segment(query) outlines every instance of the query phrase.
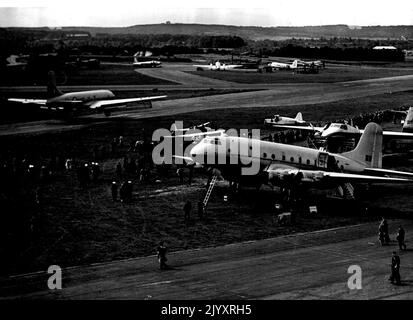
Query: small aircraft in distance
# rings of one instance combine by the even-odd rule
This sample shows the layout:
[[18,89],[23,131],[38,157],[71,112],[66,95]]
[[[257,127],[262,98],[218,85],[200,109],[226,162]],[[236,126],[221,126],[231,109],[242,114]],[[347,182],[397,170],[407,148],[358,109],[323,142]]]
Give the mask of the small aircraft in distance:
[[275,115],[273,116],[275,117],[271,118],[264,119],[264,125],[269,126],[271,126],[275,124],[280,125],[287,125],[285,126],[292,125],[296,125],[309,126],[310,124],[306,121],[303,120],[302,113],[298,112],[295,118],[285,117],[279,115]]
[[191,138],[192,142],[196,142],[203,138],[207,136],[219,136],[224,134],[225,130],[223,129],[215,130],[208,126],[211,122],[208,122],[186,128],[178,128],[174,122],[171,127],[172,136],[165,136],[168,138],[175,138],[186,137]]
[[175,123],[172,124],[171,129],[172,132],[179,133],[186,132],[190,130],[199,130],[202,132],[213,131],[213,129],[208,126],[209,124],[210,126],[211,122],[207,122],[200,124],[196,125],[186,128],[178,128]]
[[242,65],[228,65],[219,61],[217,61],[213,64],[213,63],[208,64],[210,65],[192,65],[197,68],[195,69],[198,71],[211,70],[220,71],[224,71],[229,70],[242,68],[244,66]]
[[72,115],[83,110],[89,110],[102,111],[106,116],[110,116],[111,112],[113,108],[126,107],[129,105],[136,103],[161,99],[167,97],[166,95],[160,96],[143,97],[135,98],[115,99],[115,96],[111,90],[95,90],[74,92],[64,93],[59,90],[56,85],[56,81],[54,72],[50,71],[47,78],[49,78],[47,88],[48,99],[9,98],[7,101],[24,104],[33,104],[39,106],[41,109],[65,112],[68,115]]
[[149,58],[152,54],[151,52],[147,52],[143,53],[144,52],[140,51],[136,53],[135,52],[133,65],[134,67],[143,68],[152,68],[161,67],[162,63],[158,60],[151,59]]
[[320,68],[324,68],[325,66],[325,65],[321,60],[309,61],[298,60],[298,65],[301,66],[311,67]]
[[273,69],[274,70],[281,70],[281,69],[285,70],[296,69],[299,67],[298,64],[299,61],[298,60],[294,60],[291,64],[278,62],[269,62],[267,66]]

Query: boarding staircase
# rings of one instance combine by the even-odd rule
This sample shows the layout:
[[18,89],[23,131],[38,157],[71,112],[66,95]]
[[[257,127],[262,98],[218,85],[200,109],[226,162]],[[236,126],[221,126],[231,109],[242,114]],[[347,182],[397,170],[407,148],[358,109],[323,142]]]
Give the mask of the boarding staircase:
[[208,187],[205,197],[203,201],[203,207],[204,213],[206,208],[206,207],[210,198],[211,194],[216,182],[218,177],[217,175],[213,175]]
[[345,183],[343,184],[338,186],[334,191],[331,197],[335,198],[339,198],[349,200],[353,200],[355,199],[354,192],[354,188],[351,183]]

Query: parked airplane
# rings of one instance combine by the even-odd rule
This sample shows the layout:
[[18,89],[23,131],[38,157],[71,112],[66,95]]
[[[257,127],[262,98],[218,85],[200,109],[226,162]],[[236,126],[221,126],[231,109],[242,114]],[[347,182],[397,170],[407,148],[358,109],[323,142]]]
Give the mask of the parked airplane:
[[136,54],[135,52],[133,65],[134,67],[143,68],[152,68],[161,67],[161,63],[162,64],[160,61],[148,58],[149,57],[152,55],[142,55],[142,52],[137,52]]
[[26,104],[34,104],[40,106],[41,109],[54,110],[67,112],[69,115],[82,110],[97,110],[102,111],[106,116],[110,116],[112,110],[121,106],[126,106],[137,102],[150,101],[165,98],[165,95],[161,96],[145,97],[136,98],[116,99],[114,94],[109,90],[97,90],[63,93],[57,88],[54,72],[50,70],[47,88],[48,99],[36,99],[14,98],[9,98],[8,101]]
[[277,62],[269,62],[267,66],[272,68],[274,70],[278,70],[282,69],[286,70],[293,69],[297,69],[298,67],[298,60],[294,60],[292,64]]
[[[214,168],[217,174],[230,181],[247,182],[257,185],[267,184],[289,188],[300,185],[314,186],[322,188],[336,187],[346,183],[356,182],[361,183],[404,183],[413,181],[408,179],[413,177],[413,173],[382,169],[381,165],[382,157],[381,151],[382,147],[382,130],[380,126],[374,123],[369,123],[366,128],[356,148],[352,151],[340,154],[335,154],[319,150],[292,145],[288,145],[248,138],[222,135],[217,137],[207,137],[203,139],[190,150],[190,156],[185,157],[175,156],[191,163],[195,163]],[[251,166],[255,162],[260,170],[255,175],[242,175],[242,168]],[[218,160],[208,164],[208,160],[220,158],[227,160],[220,164]],[[254,155],[253,147],[258,147],[259,153]],[[248,152],[239,152],[244,149]],[[388,175],[398,176],[400,177],[392,177]]]
[[302,65],[307,67],[324,68],[325,65],[321,60],[309,61],[298,60],[298,65]]
[[192,127],[186,128],[177,128],[177,127],[175,123],[172,124],[171,129],[172,135],[170,136],[166,136],[166,138],[179,138],[184,137],[191,138],[191,143],[195,141],[198,141],[203,138],[207,136],[219,136],[224,134],[225,130],[222,129],[218,130],[213,129],[207,126],[211,123],[207,122],[202,124],[196,125]]
[[[272,126],[275,128],[296,129],[308,131],[315,132],[315,136],[321,138],[326,138],[334,136],[345,136],[354,137],[363,134],[364,130],[358,128],[349,124],[343,123],[329,123],[323,127],[321,127],[307,126],[309,127],[301,126],[281,125],[275,124]],[[383,131],[383,136],[390,139],[413,139],[413,133],[392,131]]]
[[11,55],[7,58],[6,59],[6,67],[11,68],[18,68],[23,69],[27,66],[27,62],[29,58],[29,56],[27,55]]
[[304,125],[309,126],[309,123],[303,120],[302,113],[298,112],[295,118],[285,117],[279,116],[281,115],[276,115],[275,114],[273,118],[270,118],[264,119],[264,125],[269,126],[271,126],[275,124],[280,125]]
[[192,65],[197,68],[196,71],[211,70],[222,71],[235,69],[244,67],[242,66],[244,65],[228,65],[219,61],[216,61],[213,65],[213,63],[208,64],[210,65]]
[[183,128],[178,128],[174,122],[171,127],[171,131],[176,133],[179,132],[186,132],[190,130],[199,130],[203,132],[210,131],[214,130],[213,129],[207,126],[212,122],[207,122],[200,124],[192,126],[193,127]]

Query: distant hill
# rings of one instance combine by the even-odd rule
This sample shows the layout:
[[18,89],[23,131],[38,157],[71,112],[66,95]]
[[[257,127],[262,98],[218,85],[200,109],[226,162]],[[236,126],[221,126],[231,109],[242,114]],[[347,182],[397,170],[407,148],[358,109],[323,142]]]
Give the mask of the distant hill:
[[65,27],[61,29],[68,32],[68,30],[89,32],[93,36],[99,34],[107,34],[111,35],[120,34],[167,34],[204,35],[236,35],[246,39],[257,40],[269,39],[276,40],[280,40],[293,37],[298,38],[319,38],[346,37],[370,39],[413,39],[413,26],[377,26],[351,27],[347,25],[334,25],[318,26],[296,27],[265,27],[218,25],[196,24],[166,23],[162,24],[137,25],[128,27],[116,27],[112,28],[102,27]]

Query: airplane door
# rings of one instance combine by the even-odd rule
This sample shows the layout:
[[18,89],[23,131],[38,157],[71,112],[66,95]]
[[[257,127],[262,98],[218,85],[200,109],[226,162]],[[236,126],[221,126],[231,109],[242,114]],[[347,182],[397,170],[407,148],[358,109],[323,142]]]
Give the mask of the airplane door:
[[321,168],[327,168],[328,160],[328,153],[324,152],[320,152],[318,156],[317,162],[317,166]]

